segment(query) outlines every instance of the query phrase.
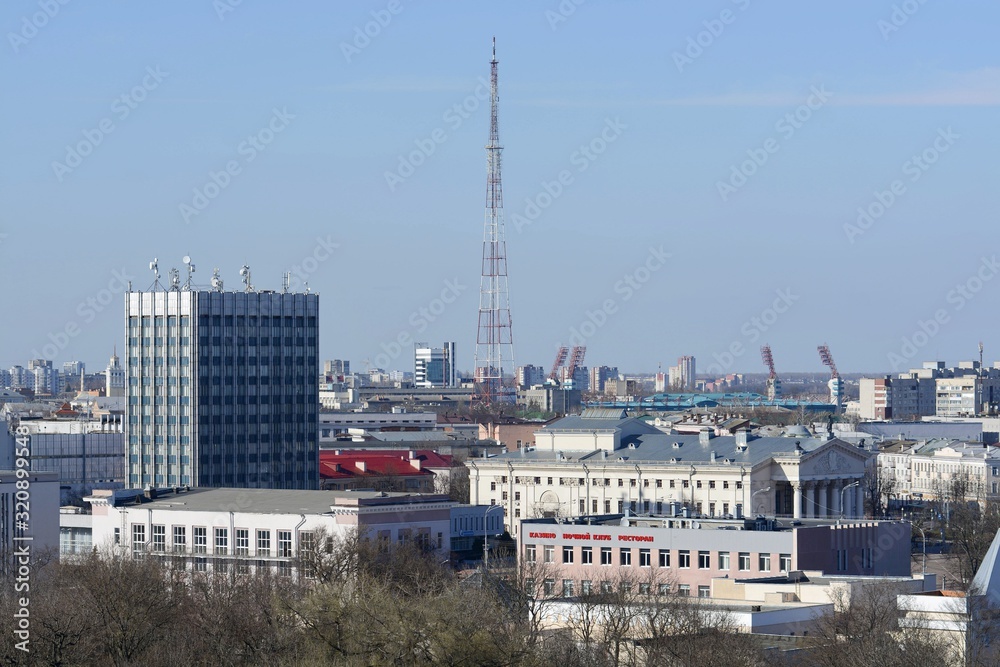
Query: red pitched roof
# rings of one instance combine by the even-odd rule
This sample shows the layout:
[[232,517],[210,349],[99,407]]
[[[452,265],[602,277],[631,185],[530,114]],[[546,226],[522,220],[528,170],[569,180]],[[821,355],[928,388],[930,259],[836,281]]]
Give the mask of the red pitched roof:
[[435,474],[427,468],[447,468],[453,465],[452,456],[438,454],[428,450],[415,451],[412,460],[409,451],[356,450],[352,451],[334,450],[320,450],[320,468],[321,478],[332,479],[362,476],[425,476]]

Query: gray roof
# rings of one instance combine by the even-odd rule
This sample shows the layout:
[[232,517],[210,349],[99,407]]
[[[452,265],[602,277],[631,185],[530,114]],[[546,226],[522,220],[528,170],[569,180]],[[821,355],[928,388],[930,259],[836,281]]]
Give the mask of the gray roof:
[[936,438],[947,438],[977,441],[981,439],[983,431],[983,422],[862,422],[857,425],[857,430],[886,438],[900,438],[914,440],[922,440]]
[[[588,410],[582,415],[569,415],[545,426],[540,430],[549,432],[572,431],[613,431],[627,425],[641,432],[651,433],[663,433],[659,429],[636,417],[620,417],[625,411],[617,410]],[[602,415],[587,416],[586,412],[599,413],[614,413],[620,416]]]
[[970,593],[987,596],[993,605],[1000,607],[1000,531],[995,536],[971,584]]
[[[756,465],[777,456],[795,454],[797,445],[805,455],[832,442],[836,442],[845,447],[858,451],[861,456],[868,456],[867,452],[835,439],[774,437],[750,438],[745,452],[737,448],[735,436],[712,437],[707,444],[701,444],[697,435],[672,435],[658,432],[626,437],[622,440],[622,447],[607,454],[607,462],[650,463],[675,463],[679,464],[710,463],[714,451],[717,464],[728,461],[736,465]],[[532,448],[522,454],[517,452],[501,455],[496,459],[554,461],[604,461],[603,451],[544,451]]]
[[198,488],[178,493],[168,490],[159,491],[156,500],[144,500],[142,489],[116,490],[111,497],[116,506],[140,503],[144,509],[176,509],[190,511],[233,511],[258,514],[325,514],[330,512],[333,505],[351,506],[357,504],[405,504],[448,501],[448,496],[437,494],[386,493],[371,491],[330,491],[229,488]]

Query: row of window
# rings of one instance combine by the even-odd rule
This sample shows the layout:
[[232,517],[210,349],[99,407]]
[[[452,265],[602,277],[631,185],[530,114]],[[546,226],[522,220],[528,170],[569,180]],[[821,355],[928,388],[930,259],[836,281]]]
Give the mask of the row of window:
[[[251,528],[235,528],[231,545],[229,527],[214,527],[211,534],[212,540],[212,553],[218,555],[229,555],[231,546],[234,555],[251,555]],[[191,542],[188,544],[188,526],[171,526],[169,550],[178,553],[187,552],[189,545],[191,553],[209,553],[209,528],[202,526],[191,527]],[[149,550],[155,553],[164,553],[168,551],[168,534],[166,525],[152,524],[148,544],[145,524],[132,524],[132,547],[135,552]],[[253,555],[270,557],[272,553],[272,531],[268,529],[256,529],[255,534],[255,548]],[[274,555],[278,557],[292,557],[292,531],[277,530]],[[299,533],[302,544],[311,543],[313,533]],[[115,543],[119,541],[118,530],[116,529]]]
[[[555,578],[545,578],[541,592],[546,597],[553,597],[557,594],[567,598],[600,594],[611,594],[615,592],[615,584],[610,581],[600,581],[596,583],[591,580],[580,580],[579,590],[574,579],[562,579],[561,584],[561,590],[557,591]],[[686,597],[691,595],[691,587],[687,584],[680,584],[675,587],[668,583],[658,583],[640,582],[637,586],[638,593],[642,595],[668,595],[672,593]],[[698,585],[696,594],[701,598],[710,598],[710,585]],[[617,584],[618,590],[622,593],[632,593],[633,582],[624,581]],[[529,593],[534,594],[535,590],[535,582],[529,578],[527,585]]]
[[[731,569],[731,557],[728,551],[715,552],[716,570],[727,571]],[[712,569],[712,551],[696,551],[697,569]],[[618,565],[627,567],[633,564],[634,548],[618,548]],[[676,564],[677,569],[691,569],[692,552],[688,550],[678,550]],[[757,553],[757,569],[761,572],[771,572],[772,562],[772,553]],[[579,563],[583,565],[594,565],[594,546],[579,547]],[[649,548],[639,548],[637,562],[639,567],[652,567],[653,550]],[[614,547],[599,547],[600,565],[610,566],[614,564]],[[672,568],[672,551],[668,549],[659,549],[657,563],[660,568]],[[576,560],[576,546],[562,546],[562,564],[574,564]],[[751,552],[738,552],[738,571],[751,571]],[[542,563],[555,563],[556,545],[542,545]],[[524,547],[524,558],[527,563],[537,563],[538,551],[537,545],[529,544]],[[779,572],[788,572],[791,568],[791,554],[778,554]]]
[[[586,478],[560,478],[546,477],[546,484],[550,486],[556,485],[554,479],[561,486],[569,485],[574,486],[586,486]],[[542,477],[515,477],[514,484],[529,484],[542,485]],[[621,488],[625,487],[625,481],[629,482],[628,486],[634,488],[638,486],[638,480],[634,478],[617,478],[617,486]],[[610,478],[591,478],[591,485],[608,487],[612,486]],[[656,488],[663,488],[663,479],[654,479],[652,485]],[[707,488],[716,489],[718,483],[714,480],[707,480]],[[742,481],[733,481],[733,489],[743,489]],[[721,489],[729,489],[731,483],[727,480],[722,480]],[[668,488],[677,488],[675,479],[668,479]],[[681,488],[690,488],[688,479],[681,479]],[[651,485],[649,479],[642,479],[642,486],[648,489]],[[703,480],[695,480],[695,488],[699,489],[703,488]],[[490,491],[495,491],[497,487],[497,481],[491,481]],[[499,484],[506,484],[508,480],[507,476],[502,476]]]

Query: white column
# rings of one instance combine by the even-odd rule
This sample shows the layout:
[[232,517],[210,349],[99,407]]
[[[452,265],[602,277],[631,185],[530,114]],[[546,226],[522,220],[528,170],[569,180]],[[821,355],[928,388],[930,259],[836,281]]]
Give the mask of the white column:
[[792,482],[793,494],[793,518],[797,519],[801,519],[802,499],[801,484],[798,482]]
[[805,518],[815,518],[816,496],[816,482],[806,482],[806,499]]
[[842,489],[842,481],[838,479],[831,483],[831,508],[835,516],[839,518],[842,511],[841,505]]
[[864,518],[864,514],[865,510],[864,505],[864,486],[862,482],[855,488],[856,504],[856,518]]

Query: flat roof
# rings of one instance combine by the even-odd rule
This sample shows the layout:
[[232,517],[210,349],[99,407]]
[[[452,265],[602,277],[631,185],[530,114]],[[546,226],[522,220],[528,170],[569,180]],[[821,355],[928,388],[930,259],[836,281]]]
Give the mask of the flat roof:
[[139,504],[148,509],[170,509],[192,511],[236,511],[244,513],[275,514],[325,514],[331,512],[331,506],[347,507],[392,505],[408,505],[447,502],[452,502],[446,494],[421,494],[391,493],[372,491],[332,491],[231,488],[196,488],[177,492],[172,489],[158,490],[156,499],[146,499],[142,490],[134,489],[101,493],[95,491],[89,499],[104,499],[116,506]]

